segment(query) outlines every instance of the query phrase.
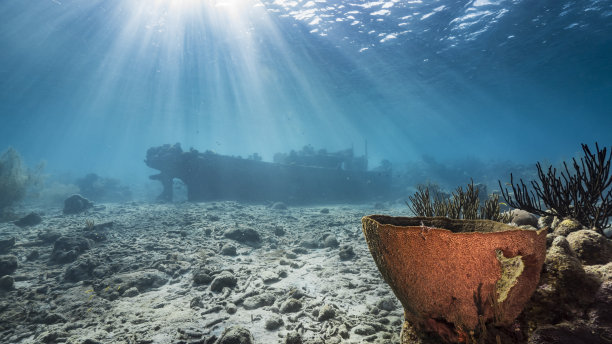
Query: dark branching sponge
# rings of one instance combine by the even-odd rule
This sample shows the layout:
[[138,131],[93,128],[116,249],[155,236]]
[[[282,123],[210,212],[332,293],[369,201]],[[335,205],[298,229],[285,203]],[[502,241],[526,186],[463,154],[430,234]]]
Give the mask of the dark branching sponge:
[[499,183],[503,198],[510,207],[522,209],[538,215],[554,215],[564,218],[572,218],[584,225],[595,229],[600,233],[606,228],[612,215],[612,175],[610,171],[612,156],[612,148],[609,155],[606,147],[601,148],[595,143],[596,150],[593,154],[586,144],[581,144],[584,156],[579,159],[573,158],[571,168],[567,162],[563,162],[563,169],[559,171],[551,165],[545,171],[539,161],[536,165],[538,173],[538,181],[531,181],[528,187],[521,178],[515,185],[512,174],[510,176],[512,192],[502,187],[501,180]]

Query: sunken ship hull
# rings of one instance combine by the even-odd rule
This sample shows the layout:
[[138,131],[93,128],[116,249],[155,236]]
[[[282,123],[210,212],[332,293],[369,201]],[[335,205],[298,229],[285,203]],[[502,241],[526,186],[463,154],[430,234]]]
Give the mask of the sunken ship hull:
[[147,153],[146,164],[150,167],[159,170],[159,174],[149,177],[161,182],[164,188],[159,198],[168,201],[172,200],[173,179],[179,179],[186,185],[188,201],[203,201],[230,200],[252,202],[284,202],[288,204],[304,204],[367,201],[386,195],[390,192],[391,171],[366,171],[363,162],[355,165],[355,160],[364,158],[352,158],[352,152],[349,156],[320,155],[321,166],[310,166],[302,165],[303,161],[287,163],[267,162],[255,159],[247,159],[216,154],[210,151],[202,153],[192,149],[184,153],[178,144],[150,148]]

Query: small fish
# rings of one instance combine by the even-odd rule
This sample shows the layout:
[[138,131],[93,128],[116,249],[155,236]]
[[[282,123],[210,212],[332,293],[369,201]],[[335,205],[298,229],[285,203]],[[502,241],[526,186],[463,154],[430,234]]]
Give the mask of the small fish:
[[507,206],[507,204],[503,202],[499,202],[500,206],[501,205]]
[[110,288],[110,286],[107,286],[104,290],[104,291],[108,291]]
[[93,309],[91,307],[87,309],[87,312],[89,312]]
[[93,299],[94,295],[93,294],[89,296],[89,300]]
[[506,182],[505,185],[510,186],[512,186],[512,184],[508,182]]
[[119,291],[121,287],[122,286],[118,286],[117,289]]
[[91,293],[95,291],[92,289],[88,289],[90,290],[86,290],[85,293]]

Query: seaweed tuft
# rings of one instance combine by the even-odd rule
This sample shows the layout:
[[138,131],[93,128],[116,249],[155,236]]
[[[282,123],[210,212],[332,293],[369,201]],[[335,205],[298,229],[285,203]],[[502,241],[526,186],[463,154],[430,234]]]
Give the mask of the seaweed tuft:
[[454,219],[486,219],[506,223],[510,221],[510,214],[501,212],[498,194],[492,194],[484,203],[482,207],[480,206],[479,187],[474,185],[473,179],[464,191],[462,185],[449,195],[441,192],[434,188],[430,193],[430,186],[419,186],[417,192],[412,196],[408,197],[410,201],[405,203],[416,216],[423,216],[427,217],[438,216],[442,216]]

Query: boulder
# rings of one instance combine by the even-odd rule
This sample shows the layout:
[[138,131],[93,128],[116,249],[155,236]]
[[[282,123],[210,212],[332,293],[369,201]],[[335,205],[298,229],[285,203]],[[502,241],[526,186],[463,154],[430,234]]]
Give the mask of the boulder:
[[13,290],[14,288],[14,278],[11,276],[6,275],[1,277],[0,278],[0,290],[7,291]]
[[88,200],[80,195],[76,194],[67,198],[64,202],[64,206],[63,213],[66,214],[76,214],[84,211],[88,209],[93,207],[93,203]]
[[251,245],[253,244],[257,244],[261,242],[261,238],[258,232],[250,228],[234,228],[225,232],[224,235],[225,237],[236,241],[242,243]]
[[165,273],[152,269],[148,269],[144,270],[117,274],[105,279],[99,284],[99,288],[105,288],[109,287],[117,291],[121,295],[126,291],[132,288],[136,288],[140,292],[144,292],[151,289],[160,287],[167,283],[169,279]]
[[222,291],[224,287],[234,288],[237,284],[237,278],[231,272],[227,271],[223,271],[216,276],[213,280],[211,284],[211,291],[218,292]]
[[612,261],[612,244],[602,235],[592,230],[584,229],[568,233],[567,240],[569,245],[578,258],[586,265],[601,264],[605,264]]
[[331,234],[326,234],[323,240],[323,247],[335,248],[339,247],[339,243],[335,235]]
[[301,335],[296,331],[290,331],[292,332],[288,332],[285,339],[285,344],[301,344],[303,343]]
[[525,312],[530,319],[536,319],[540,323],[550,323],[565,319],[571,319],[578,310],[586,307],[592,303],[600,282],[598,278],[586,273],[580,261],[572,250],[566,238],[562,236],[557,236],[547,254],[539,284],[531,301]]
[[15,225],[22,228],[36,225],[42,222],[42,220],[41,216],[33,212],[31,212],[31,213],[25,216],[14,222]]
[[302,302],[298,300],[293,298],[290,298],[284,302],[283,303],[280,307],[280,312],[283,313],[292,313],[300,311],[302,308]]
[[220,254],[227,256],[235,256],[237,255],[237,251],[235,246],[231,244],[227,243],[222,246]]
[[211,283],[213,279],[210,274],[210,270],[206,269],[198,269],[193,272],[193,281],[195,285],[203,285]]
[[319,247],[319,240],[318,240],[314,238],[307,238],[300,241],[300,247],[312,249],[315,249]]
[[344,245],[340,248],[339,252],[339,256],[341,261],[351,260],[355,255],[353,248],[349,245]]
[[582,227],[582,225],[576,221],[572,219],[566,219],[562,221],[555,227],[555,228],[553,233],[557,235],[566,236],[567,236],[571,233],[580,230]]
[[245,298],[243,302],[243,307],[248,310],[260,308],[265,306],[269,306],[273,305],[275,301],[275,297],[271,294],[260,294]]
[[284,325],[284,321],[283,320],[279,315],[273,314],[267,319],[265,323],[265,327],[266,329],[271,331],[279,329],[280,327]]
[[14,237],[7,239],[0,239],[0,254],[6,253],[10,251],[14,246],[16,241]]
[[336,315],[335,307],[334,309],[330,304],[326,304],[319,309],[317,320],[320,322],[334,318]]
[[249,330],[243,327],[238,326],[234,326],[225,329],[222,334],[220,338],[214,344],[254,344],[254,339],[252,335]]
[[76,260],[79,255],[91,248],[92,244],[90,240],[82,237],[74,236],[62,236],[55,241],[53,250],[50,257],[51,261],[60,264],[72,262]]
[[2,255],[4,256],[0,256],[0,276],[8,275],[13,273],[17,268],[18,266],[17,261],[17,257],[13,255]]
[[93,276],[94,269],[100,265],[100,262],[90,259],[86,259],[75,262],[66,268],[64,275],[64,280],[70,282],[76,282],[84,280],[89,279]]
[[514,209],[511,213],[512,217],[511,222],[518,226],[530,225],[537,229],[538,226],[538,217],[535,215],[528,212],[524,210],[518,209]]
[[583,344],[602,343],[598,334],[592,332],[590,328],[583,324],[567,323],[563,323],[555,325],[547,325],[538,327],[529,338],[528,344]]

